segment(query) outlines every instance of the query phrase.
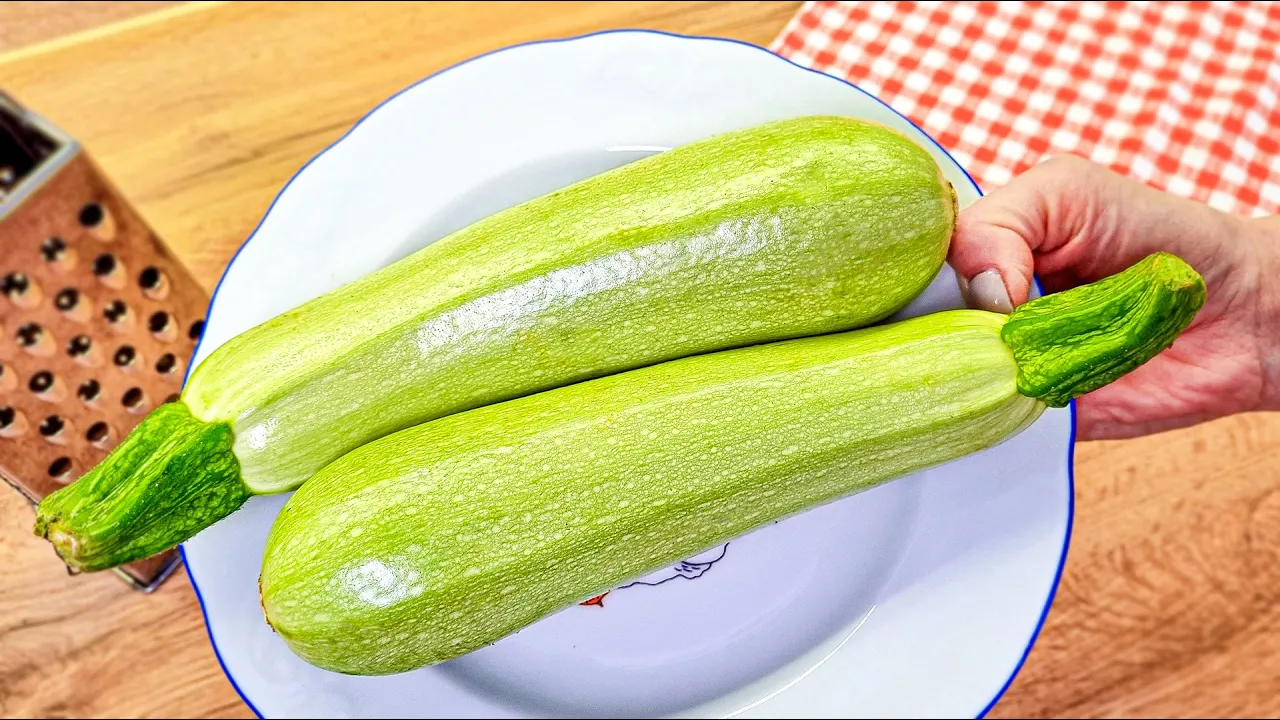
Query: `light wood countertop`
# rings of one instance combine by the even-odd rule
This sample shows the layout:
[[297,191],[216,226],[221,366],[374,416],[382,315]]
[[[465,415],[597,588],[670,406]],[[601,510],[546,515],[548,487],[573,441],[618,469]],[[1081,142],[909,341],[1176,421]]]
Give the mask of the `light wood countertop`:
[[[11,3],[0,3],[0,87],[77,137],[206,288],[213,288],[226,263],[294,172],[383,99],[433,71],[479,53],[523,41],[625,26],[727,36],[766,46],[800,6],[797,2],[423,3]],[[1046,627],[1028,662],[992,716],[1277,716],[1280,707],[1280,416],[1243,415],[1180,432],[1123,442],[1081,444],[1076,453],[1077,515],[1067,570]],[[45,543],[31,536],[32,510],[15,492],[0,492],[0,555],[7,566],[0,580],[0,714],[14,716],[252,717],[217,667],[188,578],[180,571],[151,596],[136,593],[111,574],[70,578]]]

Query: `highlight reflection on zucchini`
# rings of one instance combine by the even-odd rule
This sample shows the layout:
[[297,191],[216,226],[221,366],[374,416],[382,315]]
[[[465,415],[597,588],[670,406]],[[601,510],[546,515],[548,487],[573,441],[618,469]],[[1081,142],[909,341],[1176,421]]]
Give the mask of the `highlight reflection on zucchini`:
[[293,489],[329,462],[373,439],[438,417],[603,375],[708,351],[851,329],[880,321],[903,307],[926,287],[942,266],[955,222],[955,197],[930,154],[907,138],[885,127],[849,118],[808,117],[775,122],[710,138],[623,166],[479,221],[386,268],[257,326],[224,344],[196,368],[177,403],[155,409],[99,466],[39,504],[36,527],[73,570],[102,570],[163,551],[236,510],[249,496]]
[[1108,279],[1025,303],[1008,316],[973,310],[947,311],[874,328],[762,345],[676,360],[469,411],[397,432],[351,452],[319,472],[286,503],[270,532],[259,586],[267,620],[298,655],[321,668],[352,674],[391,674],[445,661],[496,641],[542,617],[770,522],[912,472],[996,445],[1022,431],[1045,410],[1114,381],[1171,345],[1205,302],[1203,278],[1177,257],[1159,253]]

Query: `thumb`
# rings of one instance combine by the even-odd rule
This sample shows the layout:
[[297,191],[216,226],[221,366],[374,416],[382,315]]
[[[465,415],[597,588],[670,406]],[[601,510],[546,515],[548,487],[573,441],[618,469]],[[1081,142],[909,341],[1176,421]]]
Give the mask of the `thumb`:
[[1006,313],[1027,300],[1035,268],[1033,251],[1042,246],[1052,204],[1051,188],[1047,188],[1039,166],[980,199],[959,214],[954,235],[949,250],[948,261],[956,273],[962,294],[970,307]]
[[1240,243],[1241,219],[1123,177],[1101,166],[1075,156],[1063,155],[1042,162],[960,212],[947,257],[970,307],[1004,312],[1026,301],[1036,269],[1050,290],[1099,279],[1122,270],[1154,251],[1163,250],[1178,254],[1202,274],[1221,303],[1244,291],[1232,273],[1249,266],[1248,243]]
[[994,195],[981,199],[957,218],[957,226],[949,251],[948,260],[955,272],[965,302],[972,308],[1007,313],[1027,299],[1033,272],[1033,256],[1026,235],[1010,225],[1005,208]]

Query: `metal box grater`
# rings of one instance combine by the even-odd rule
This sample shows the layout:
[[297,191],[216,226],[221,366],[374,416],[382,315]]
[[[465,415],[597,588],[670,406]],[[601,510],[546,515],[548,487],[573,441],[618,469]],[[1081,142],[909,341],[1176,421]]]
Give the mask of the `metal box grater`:
[[[202,328],[209,297],[97,168],[77,142],[0,91],[0,284],[4,297],[0,299],[0,476],[34,503],[88,471],[157,405],[176,398]],[[169,551],[117,570],[137,589],[152,590],[178,565],[178,552]]]

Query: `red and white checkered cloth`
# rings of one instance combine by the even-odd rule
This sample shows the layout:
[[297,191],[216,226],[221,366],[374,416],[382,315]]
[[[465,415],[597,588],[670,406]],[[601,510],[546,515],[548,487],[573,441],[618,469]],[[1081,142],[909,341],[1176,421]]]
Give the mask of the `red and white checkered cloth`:
[[1270,2],[999,2],[807,2],[770,49],[796,62],[852,81],[912,119],[950,151],[986,190],[998,187],[1051,154],[1082,155],[1151,185],[1242,215],[1280,214],[1280,3]]

